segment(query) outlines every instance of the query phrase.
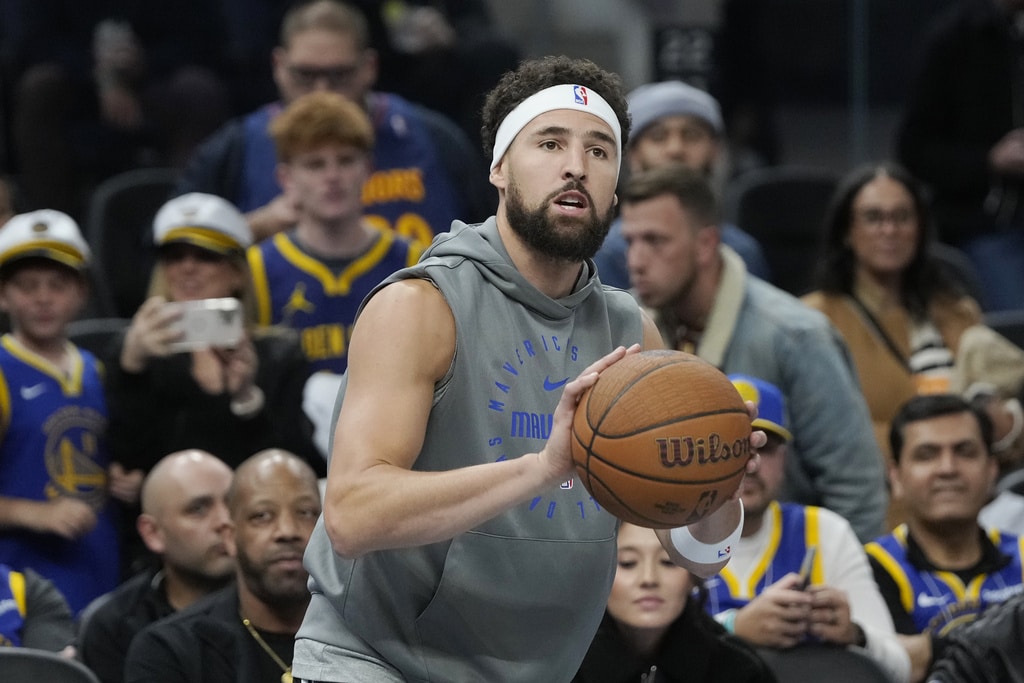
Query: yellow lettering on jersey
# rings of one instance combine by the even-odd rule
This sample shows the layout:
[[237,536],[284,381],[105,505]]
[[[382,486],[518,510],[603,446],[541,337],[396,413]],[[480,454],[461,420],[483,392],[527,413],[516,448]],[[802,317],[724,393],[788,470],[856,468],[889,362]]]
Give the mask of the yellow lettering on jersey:
[[364,206],[372,206],[373,204],[404,200],[418,203],[424,201],[425,191],[421,169],[415,168],[393,169],[374,173],[363,186],[362,201]]
[[339,324],[327,324],[303,329],[301,333],[302,349],[308,360],[313,361],[344,357],[347,352],[347,345],[352,329]]

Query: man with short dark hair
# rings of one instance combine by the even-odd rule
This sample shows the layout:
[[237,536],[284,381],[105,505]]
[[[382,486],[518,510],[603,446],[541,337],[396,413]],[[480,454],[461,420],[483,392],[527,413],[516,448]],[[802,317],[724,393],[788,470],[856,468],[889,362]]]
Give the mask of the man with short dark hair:
[[[483,110],[485,152],[491,156],[490,181],[499,191],[498,213],[481,224],[454,223],[450,232],[437,237],[416,265],[393,274],[366,298],[353,327],[348,368],[338,400],[323,519],[314,532],[306,555],[312,598],[295,645],[295,674],[309,681],[394,683],[421,681],[567,682],[575,675],[604,613],[616,566],[616,518],[595,503],[576,478],[569,445],[575,403],[601,372],[630,353],[661,346],[656,328],[627,292],[602,285],[591,260],[606,233],[613,211],[622,148],[630,132],[621,79],[587,60],[555,56],[524,61],[490,92]],[[705,577],[724,566],[740,526],[741,504],[732,499],[690,527],[658,531],[670,558]],[[762,445],[764,433],[753,431],[751,446]]]
[[628,246],[627,261],[635,295],[652,312],[666,346],[696,354],[726,372],[755,375],[779,387],[790,407],[792,439],[782,499],[829,508],[847,519],[863,543],[881,533],[887,503],[882,458],[872,432],[869,413],[843,340],[823,315],[809,308],[793,296],[748,273],[738,254],[721,241],[718,200],[704,175],[679,164],[646,171],[631,177],[620,191],[622,231]]
[[909,521],[866,546],[877,581],[891,612],[896,630],[911,656],[915,681],[921,679],[933,660],[943,655],[944,638],[952,629],[973,620],[988,607],[1024,591],[1021,542],[1017,537],[979,527],[977,514],[988,501],[998,473],[998,462],[991,452],[992,426],[987,414],[957,395],[918,395],[905,404],[892,421],[890,436],[893,458],[889,473],[894,497],[902,501]]
[[[675,164],[682,164],[712,178],[721,158],[725,128],[718,101],[707,92],[681,81],[664,81],[641,85],[627,95],[632,123],[631,143],[624,151],[624,159],[631,174]],[[622,235],[621,221],[616,219],[595,259],[603,282],[625,289],[630,287],[626,256],[627,247]],[[770,279],[770,269],[757,239],[732,224],[724,222],[721,226],[721,240],[741,256],[749,272],[763,279]]]

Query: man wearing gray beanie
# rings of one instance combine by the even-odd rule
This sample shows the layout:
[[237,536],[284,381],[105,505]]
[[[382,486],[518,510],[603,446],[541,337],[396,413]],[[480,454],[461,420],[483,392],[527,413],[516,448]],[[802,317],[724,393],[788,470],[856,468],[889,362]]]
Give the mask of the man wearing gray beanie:
[[[665,81],[642,85],[627,95],[633,130],[624,158],[630,174],[678,163],[699,170],[707,176],[711,175],[718,160],[725,130],[719,103],[709,93],[680,81]],[[616,220],[595,259],[602,282],[625,289],[630,287],[626,261],[626,245],[621,233],[620,221]],[[753,237],[735,225],[722,223],[722,241],[733,249],[743,258],[749,272],[765,280],[771,280],[770,270],[759,244]]]

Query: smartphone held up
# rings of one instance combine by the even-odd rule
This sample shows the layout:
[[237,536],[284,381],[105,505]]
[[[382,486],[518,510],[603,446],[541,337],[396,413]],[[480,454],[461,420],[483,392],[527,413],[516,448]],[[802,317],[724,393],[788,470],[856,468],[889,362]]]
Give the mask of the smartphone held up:
[[207,348],[230,348],[236,346],[243,338],[242,313],[239,300],[231,297],[188,301],[175,301],[164,304],[165,309],[179,312],[180,316],[174,326],[181,331],[182,336],[168,346],[175,353]]

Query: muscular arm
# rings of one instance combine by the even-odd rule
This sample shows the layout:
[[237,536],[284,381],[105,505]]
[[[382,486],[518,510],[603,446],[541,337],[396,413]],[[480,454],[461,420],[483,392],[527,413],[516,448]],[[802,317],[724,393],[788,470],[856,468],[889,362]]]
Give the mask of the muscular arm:
[[[578,396],[597,379],[595,374],[626,354],[621,348],[587,368],[580,377],[566,385],[554,415],[551,437],[542,451],[509,460],[437,472],[410,471],[423,445],[435,384],[448,370],[455,353],[455,322],[446,302],[432,284],[423,280],[410,280],[389,285],[369,300],[354,329],[349,350],[348,384],[336,427],[324,507],[325,525],[335,551],[346,558],[377,550],[426,544],[447,539],[472,528],[551,485],[569,478],[573,469],[568,436]],[[396,335],[396,320],[402,332]]]

